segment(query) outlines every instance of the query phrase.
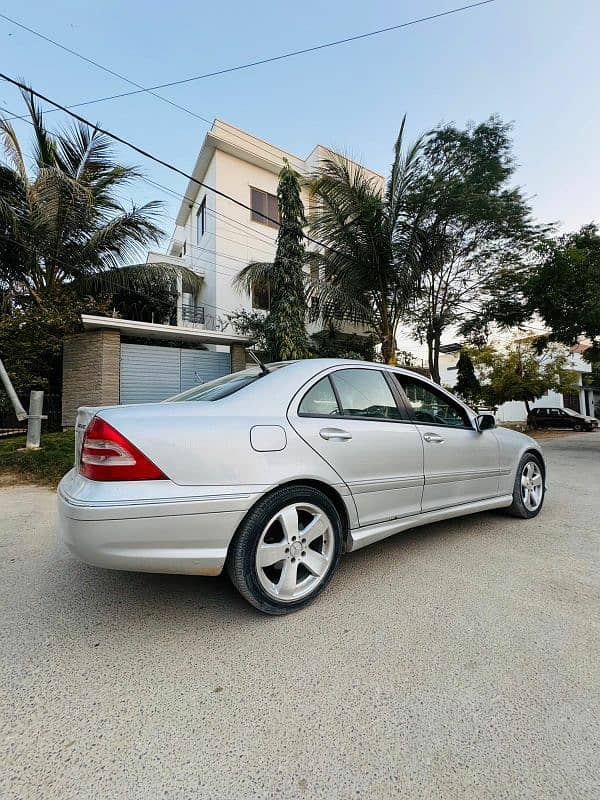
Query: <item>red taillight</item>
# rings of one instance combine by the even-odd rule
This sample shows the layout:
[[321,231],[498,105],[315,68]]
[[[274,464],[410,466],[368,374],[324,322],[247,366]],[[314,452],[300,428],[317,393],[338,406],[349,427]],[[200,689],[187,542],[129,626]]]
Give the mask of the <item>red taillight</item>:
[[158,480],[166,479],[164,473],[119,432],[104,420],[96,416],[86,430],[83,439],[80,463],[80,473],[91,480],[108,481]]

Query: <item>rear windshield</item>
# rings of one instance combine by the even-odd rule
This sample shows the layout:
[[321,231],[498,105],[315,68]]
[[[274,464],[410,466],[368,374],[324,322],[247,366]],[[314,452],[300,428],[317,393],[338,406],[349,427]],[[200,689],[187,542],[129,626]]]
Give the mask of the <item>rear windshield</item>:
[[[256,366],[209,381],[194,387],[163,401],[168,402],[213,401],[221,399],[230,395],[264,377],[264,373]],[[269,372],[284,366],[284,364],[268,365]]]

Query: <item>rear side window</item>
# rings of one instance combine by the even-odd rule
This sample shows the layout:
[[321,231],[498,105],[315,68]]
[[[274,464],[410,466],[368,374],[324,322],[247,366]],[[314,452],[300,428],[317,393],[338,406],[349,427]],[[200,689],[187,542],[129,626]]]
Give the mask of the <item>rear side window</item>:
[[330,381],[328,377],[321,380],[312,387],[304,397],[299,406],[299,414],[311,416],[327,416],[339,414],[339,407]]
[[335,387],[340,403],[343,416],[390,419],[402,419],[391,390],[383,374],[377,370],[355,369],[338,370],[330,376]]

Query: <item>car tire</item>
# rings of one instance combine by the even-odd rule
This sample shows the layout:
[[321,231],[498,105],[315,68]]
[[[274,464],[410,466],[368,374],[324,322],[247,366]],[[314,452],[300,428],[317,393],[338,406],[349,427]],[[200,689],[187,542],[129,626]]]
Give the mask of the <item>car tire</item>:
[[[513,516],[524,519],[529,519],[537,516],[542,509],[545,497],[545,469],[541,458],[534,453],[528,452],[522,457],[517,468],[513,490],[513,500],[511,506],[506,510]],[[527,478],[528,471],[533,480],[537,481],[538,475],[541,480],[541,496],[533,503],[533,492],[530,484],[524,487],[523,483]],[[528,470],[529,465],[533,465],[532,469]]]
[[[227,570],[232,583],[246,600],[263,613],[277,615],[292,613],[310,604],[329,584],[338,565],[343,548],[344,527],[338,509],[326,494],[312,486],[298,485],[276,490],[259,501],[243,520],[229,548]],[[269,564],[265,563],[275,558],[280,559]],[[310,531],[306,537],[301,536],[304,531]]]
[[576,424],[573,426],[573,430],[577,432],[582,432],[584,429],[582,425],[580,424]]

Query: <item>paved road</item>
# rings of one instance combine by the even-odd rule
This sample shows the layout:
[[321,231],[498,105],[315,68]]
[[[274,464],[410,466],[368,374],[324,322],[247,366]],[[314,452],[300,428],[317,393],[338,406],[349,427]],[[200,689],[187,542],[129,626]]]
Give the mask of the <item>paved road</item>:
[[41,489],[0,489],[0,615],[1,688],[0,797],[4,800],[145,800],[157,798],[211,800],[437,798],[597,800],[600,793],[600,547],[600,433],[574,435],[545,442],[553,486],[541,517],[525,523],[496,513],[429,526],[346,557],[332,586],[316,604],[296,615],[280,619],[261,616],[238,598],[225,579],[143,575],[102,571],[78,563],[55,541],[53,495]]

